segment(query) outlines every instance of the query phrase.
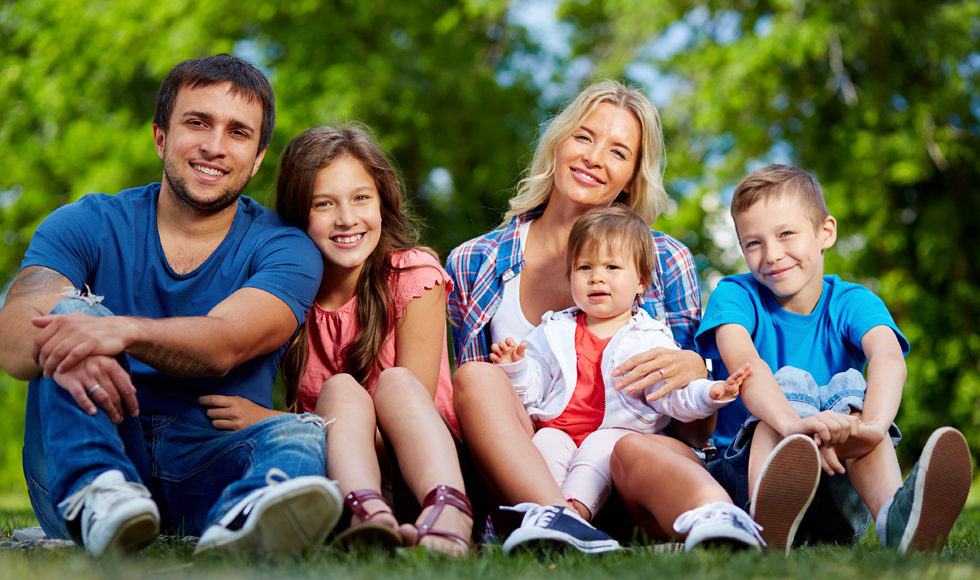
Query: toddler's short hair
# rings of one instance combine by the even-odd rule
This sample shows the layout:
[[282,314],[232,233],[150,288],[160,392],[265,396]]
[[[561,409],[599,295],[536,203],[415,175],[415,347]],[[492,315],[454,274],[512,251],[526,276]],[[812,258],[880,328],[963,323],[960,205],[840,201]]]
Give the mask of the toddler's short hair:
[[655,264],[655,255],[650,227],[626,205],[615,203],[608,207],[592,209],[578,219],[570,232],[567,251],[567,270],[566,275],[570,278],[576,260],[582,255],[588,253],[597,253],[605,242],[611,244],[616,252],[629,252],[633,263],[644,287],[649,288]]
[[820,185],[811,175],[800,169],[792,166],[773,164],[756,171],[744,178],[735,189],[730,208],[733,219],[739,214],[746,211],[759,201],[766,201],[787,193],[793,194],[812,223],[815,231],[819,230],[830,215],[823,197]]

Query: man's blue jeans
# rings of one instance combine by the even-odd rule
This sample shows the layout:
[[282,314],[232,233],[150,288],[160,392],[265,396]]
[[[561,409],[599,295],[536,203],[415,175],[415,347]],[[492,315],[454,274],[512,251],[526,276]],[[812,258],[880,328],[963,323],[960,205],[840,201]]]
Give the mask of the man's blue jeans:
[[[238,432],[216,430],[209,424],[182,417],[161,415],[126,417],[120,425],[113,424],[101,408],[94,417],[85,413],[67,391],[43,375],[29,382],[23,461],[30,499],[41,526],[50,538],[77,538],[77,532],[65,523],[57,504],[107,470],[118,469],[130,481],[143,483],[151,492],[161,511],[161,529],[166,533],[197,536],[250,492],[266,485],[265,477],[270,468],[279,468],[291,477],[326,474],[326,431],[319,416],[286,414],[267,419]],[[56,305],[51,314],[81,312],[96,316],[110,316],[108,309],[80,298],[67,298]]]

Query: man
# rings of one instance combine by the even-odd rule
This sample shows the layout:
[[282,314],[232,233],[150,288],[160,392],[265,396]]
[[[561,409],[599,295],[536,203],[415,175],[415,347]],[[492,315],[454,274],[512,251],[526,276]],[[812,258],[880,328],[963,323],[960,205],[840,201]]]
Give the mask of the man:
[[338,489],[324,477],[326,456],[324,423],[316,415],[279,415],[238,432],[214,430],[196,398],[208,394],[239,396],[271,407],[271,389],[285,345],[311,305],[323,268],[318,250],[304,233],[288,226],[276,214],[240,195],[265,155],[274,124],[274,93],[258,69],[227,54],[182,62],[165,77],[158,96],[153,129],[157,151],[164,163],[163,181],[111,195],[91,194],[54,212],[38,228],[0,314],[0,366],[17,379],[30,380],[23,461],[32,504],[43,529],[50,537],[72,537],[96,557],[107,551],[132,551],[151,543],[160,531],[201,536],[195,553],[211,550],[295,551],[322,541],[341,515]]

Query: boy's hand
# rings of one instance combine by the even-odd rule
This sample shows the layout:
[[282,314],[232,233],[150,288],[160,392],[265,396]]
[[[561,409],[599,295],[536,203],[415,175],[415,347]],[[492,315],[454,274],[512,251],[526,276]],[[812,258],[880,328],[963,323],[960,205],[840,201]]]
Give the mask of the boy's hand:
[[526,342],[516,343],[513,338],[509,337],[495,344],[491,344],[491,349],[490,360],[495,364],[501,365],[516,362],[523,359],[527,344]]
[[859,433],[855,436],[849,437],[847,441],[837,445],[835,448],[835,452],[840,459],[850,459],[862,457],[871,451],[879,445],[887,438],[887,432],[876,426],[860,423],[859,426]]
[[835,446],[847,441],[850,437],[858,435],[860,424],[858,418],[832,411],[824,411],[815,415],[789,423],[780,434],[784,437],[796,433],[800,433],[812,436],[818,446]]
[[836,451],[833,446],[820,446],[820,452],[821,466],[825,473],[831,476],[839,474],[844,474],[845,470],[839,459]]
[[714,383],[710,389],[709,394],[712,400],[720,402],[727,402],[732,400],[738,396],[741,384],[752,374],[751,365],[746,363],[741,369],[730,375],[726,381],[719,381]]

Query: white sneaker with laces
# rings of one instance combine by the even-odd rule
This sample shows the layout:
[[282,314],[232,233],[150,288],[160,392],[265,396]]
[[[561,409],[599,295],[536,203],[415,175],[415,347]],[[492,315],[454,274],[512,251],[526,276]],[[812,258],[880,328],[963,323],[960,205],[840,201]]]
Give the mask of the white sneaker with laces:
[[59,508],[64,510],[65,521],[72,521],[79,517],[83,546],[92,556],[99,557],[108,551],[117,552],[135,552],[153,542],[159,534],[159,510],[146,487],[139,483],[129,482],[119,470],[110,470],[101,474],[92,481],[58,504]]
[[699,544],[727,544],[737,548],[747,548],[759,550],[766,544],[759,532],[763,529],[745,511],[732,504],[721,502],[715,502],[683,513],[674,521],[673,530],[680,534],[687,534],[684,551],[690,551]]
[[321,476],[302,476],[291,479],[279,469],[273,468],[266,475],[267,486],[255,490],[242,499],[214,524],[208,527],[200,538],[194,552],[195,557],[207,551],[240,552],[252,551],[262,554],[282,552],[298,552],[312,545],[322,544],[327,535],[336,525],[342,513],[342,496],[333,481]]

